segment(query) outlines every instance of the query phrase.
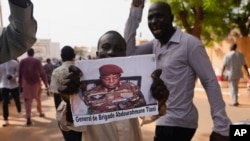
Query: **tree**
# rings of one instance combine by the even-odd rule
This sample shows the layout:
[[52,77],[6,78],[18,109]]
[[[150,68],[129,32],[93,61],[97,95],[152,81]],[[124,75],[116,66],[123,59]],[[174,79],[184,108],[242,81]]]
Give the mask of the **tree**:
[[239,5],[241,0],[229,0],[225,1],[209,0],[150,0],[152,3],[158,1],[168,2],[172,8],[172,11],[175,17],[174,21],[176,25],[181,27],[181,28],[185,29],[185,31],[199,38],[206,44],[212,43],[213,41],[217,41],[221,40],[226,37],[230,31],[231,27],[229,18],[228,13],[230,13],[235,7]]
[[243,0],[239,3],[239,7],[234,9],[228,14],[228,18],[231,24],[231,27],[234,28],[235,28],[240,30],[240,34],[244,37],[245,37],[249,36],[250,30],[250,0]]

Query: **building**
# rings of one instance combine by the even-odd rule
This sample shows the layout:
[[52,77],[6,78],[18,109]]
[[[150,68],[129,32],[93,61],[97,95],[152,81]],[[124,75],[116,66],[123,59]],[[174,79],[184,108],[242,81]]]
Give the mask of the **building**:
[[[61,56],[60,58],[60,43],[55,42],[51,42],[51,40],[49,39],[38,39],[36,43],[34,44],[32,48],[35,50],[35,55],[33,56],[42,60],[40,61],[44,61],[43,62],[48,58],[55,58],[59,60],[60,60]],[[26,57],[27,57],[27,53],[25,53],[19,57],[18,56],[18,60],[20,60]]]

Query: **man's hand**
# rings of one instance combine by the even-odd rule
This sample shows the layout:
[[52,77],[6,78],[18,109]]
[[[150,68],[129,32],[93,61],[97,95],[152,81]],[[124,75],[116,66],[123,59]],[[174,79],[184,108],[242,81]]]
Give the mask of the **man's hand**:
[[144,6],[144,1],[146,0],[132,0],[132,5],[131,3],[132,7],[138,7],[143,8]]
[[154,71],[151,75],[151,76],[153,80],[153,82],[150,89],[153,97],[154,98],[157,100],[167,99],[169,94],[169,92],[163,81],[160,78],[160,74],[161,76],[162,70],[160,69],[158,69]]
[[210,141],[229,141],[230,140],[229,136],[224,136],[217,133],[213,131],[210,136]]
[[11,80],[13,78],[11,74],[10,76],[8,73],[7,78],[9,80]]
[[166,112],[166,108],[167,108],[165,103],[168,98],[169,94],[169,92],[163,81],[160,78],[160,74],[161,76],[162,70],[160,69],[158,69],[154,71],[151,75],[151,76],[153,80],[153,82],[150,89],[153,99],[154,97],[158,102],[158,108],[159,114],[160,116],[165,114]]
[[[72,64],[69,68],[69,72],[70,72],[68,76],[66,76],[65,80],[61,86],[59,86],[58,91],[63,94],[74,94],[79,90],[80,84],[80,79],[83,75],[82,71],[77,67],[73,65]],[[62,77],[64,77],[63,75]]]

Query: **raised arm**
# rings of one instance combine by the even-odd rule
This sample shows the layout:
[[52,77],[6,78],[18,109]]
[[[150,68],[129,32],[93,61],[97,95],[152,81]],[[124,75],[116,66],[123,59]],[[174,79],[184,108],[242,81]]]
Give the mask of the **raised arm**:
[[126,54],[127,56],[132,55],[134,55],[134,52],[136,48],[136,31],[139,26],[140,22],[141,22],[142,14],[144,6],[144,0],[132,0],[130,11],[130,13],[125,25],[124,34],[124,38],[126,42],[127,46]]
[[29,0],[9,0],[10,11],[9,22],[10,22],[8,26],[6,27],[0,27],[0,63],[2,63],[14,58],[16,58],[21,55],[29,49],[36,41],[37,23],[33,16],[33,5],[31,1]]

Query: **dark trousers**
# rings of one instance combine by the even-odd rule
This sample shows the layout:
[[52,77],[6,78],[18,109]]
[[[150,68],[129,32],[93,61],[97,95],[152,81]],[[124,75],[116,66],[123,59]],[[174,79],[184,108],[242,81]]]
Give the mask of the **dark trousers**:
[[[60,129],[61,131],[65,140],[66,141],[81,141],[82,139],[82,132],[79,132],[71,130],[69,131],[65,131],[61,130],[61,127]],[[58,94],[54,94],[54,99],[55,107],[57,108],[59,105],[61,101],[62,100],[60,95]],[[68,103],[67,105],[69,105]]]
[[196,129],[190,128],[177,127],[171,126],[156,126],[155,133],[154,141],[191,141],[192,138],[195,133]]
[[13,89],[4,88],[2,89],[3,103],[3,114],[4,120],[8,120],[9,113],[9,109],[8,106],[10,98],[10,93],[15,102],[16,107],[18,112],[21,112],[21,107],[20,96],[19,89],[18,87]]

